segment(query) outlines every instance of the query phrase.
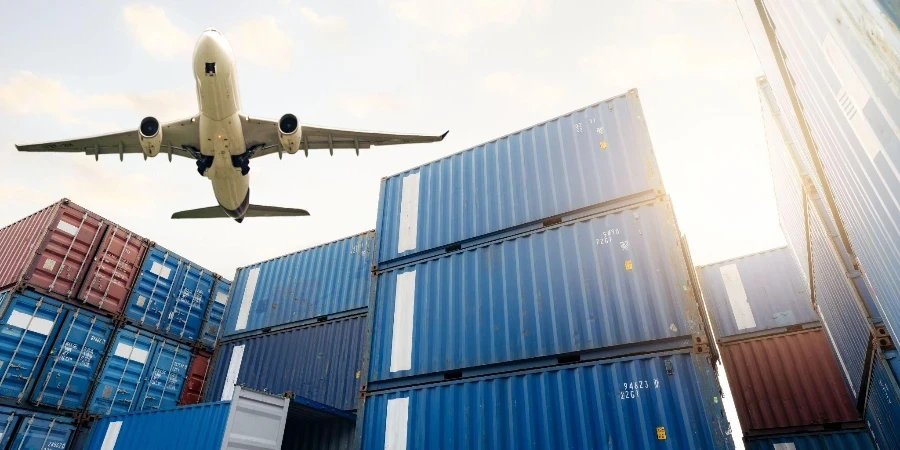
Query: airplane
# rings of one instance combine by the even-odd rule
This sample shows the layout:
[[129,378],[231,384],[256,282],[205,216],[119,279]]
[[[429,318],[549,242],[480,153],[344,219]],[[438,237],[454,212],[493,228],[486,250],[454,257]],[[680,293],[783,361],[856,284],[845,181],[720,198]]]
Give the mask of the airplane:
[[442,141],[449,131],[439,135],[396,134],[350,130],[301,124],[295,115],[288,113],[276,121],[247,115],[241,111],[234,57],[231,47],[223,34],[214,28],[207,28],[200,37],[193,53],[193,69],[200,113],[186,119],[161,124],[155,117],[144,117],[137,129],[85,138],[15,146],[21,152],[40,152],[84,153],[98,160],[100,155],[117,154],[122,161],[125,154],[142,153],[145,160],[164,152],[171,163],[173,155],[196,160],[197,171],[210,180],[218,206],[175,212],[171,219],[232,218],[239,223],[246,217],[309,216],[308,211],[298,209],[249,204],[249,163],[251,159],[277,153],[280,159],[284,152],[293,155],[302,150],[307,157],[310,150],[328,150],[332,156],[335,149],[354,149],[358,156],[360,150],[375,146],[433,142]]

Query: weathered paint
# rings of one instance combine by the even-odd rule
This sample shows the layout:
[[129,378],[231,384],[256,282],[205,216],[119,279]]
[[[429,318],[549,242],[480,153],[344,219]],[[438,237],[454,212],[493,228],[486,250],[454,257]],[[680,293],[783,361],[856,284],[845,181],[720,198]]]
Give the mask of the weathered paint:
[[880,449],[891,449],[900,448],[900,386],[898,382],[900,374],[900,357],[896,350],[885,351],[877,350],[875,356],[872,367],[870,387],[866,405],[865,418],[870,427],[875,441]]
[[573,211],[647,192],[662,191],[663,187],[637,91],[632,89],[626,93],[390,177],[383,180],[377,225],[379,269],[385,269],[401,263],[397,260],[425,252],[477,237],[487,235]]
[[[699,267],[698,271],[705,304],[710,312],[714,334],[719,338],[818,321],[818,317],[812,306],[807,282],[803,278],[787,246]],[[734,306],[736,299],[733,290],[741,291],[748,306],[749,324]],[[731,268],[735,273],[730,278],[726,276]]]
[[231,281],[225,279],[219,278],[216,282],[212,292],[212,296],[209,301],[206,314],[203,322],[201,334],[199,339],[200,343],[208,349],[213,349],[217,342],[221,333],[225,318],[225,314],[228,303],[229,293],[231,286]]
[[367,307],[371,280],[371,264],[375,233],[370,231],[238,269],[228,303],[225,326],[221,337],[227,338],[244,333]]
[[[360,368],[366,324],[366,316],[356,316],[308,326],[274,332],[220,344],[216,351],[204,396],[206,401],[217,401],[228,398],[235,383],[253,389],[279,394],[291,392],[292,396],[299,396],[342,410],[355,410],[359,390]],[[235,349],[240,349],[240,363],[231,364]]]
[[613,448],[722,449],[733,448],[713,367],[707,354],[692,354],[688,351],[637,356],[435,384],[423,385],[367,395],[365,400],[362,445],[363,450],[400,449],[410,450],[427,449],[538,449]]
[[384,272],[378,274],[371,351],[369,387],[382,381],[609,347],[686,337],[689,346],[692,335],[705,337],[697,299],[693,295],[689,273],[669,202],[657,201],[589,217]]
[[842,375],[823,330],[815,329],[720,344],[719,348],[743,432],[747,435],[771,429],[800,427],[848,422],[861,420],[854,401],[845,387]]
[[855,430],[794,434],[752,439],[745,444],[746,450],[875,450],[876,448],[868,429]]

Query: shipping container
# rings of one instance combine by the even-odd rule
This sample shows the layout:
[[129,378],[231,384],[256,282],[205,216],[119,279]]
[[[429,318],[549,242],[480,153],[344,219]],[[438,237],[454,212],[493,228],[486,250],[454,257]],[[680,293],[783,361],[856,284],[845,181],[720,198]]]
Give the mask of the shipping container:
[[106,223],[101,217],[64,199],[8,226],[0,229],[0,287],[8,287],[21,282],[44,292],[65,298],[75,298],[87,272],[92,258],[106,231]]
[[361,359],[366,326],[366,316],[359,315],[314,325],[275,332],[220,344],[215,354],[204,397],[206,401],[228,400],[235,385],[278,394],[288,393],[292,396],[299,396],[341,410],[355,410],[359,388]]
[[68,448],[75,429],[71,418],[55,416],[26,410],[0,406],[0,448],[14,450],[64,450]]
[[192,351],[190,347],[184,344],[169,340],[157,343],[157,348],[149,366],[148,377],[144,380],[138,402],[132,410],[163,409],[175,407],[181,396],[192,355]]
[[287,423],[281,449],[286,450],[354,450],[354,443],[356,427],[356,422],[349,420],[305,420],[301,418],[289,417]]
[[844,422],[861,421],[855,402],[846,389],[840,369],[822,329],[818,328],[720,344],[719,350],[728,378],[740,423],[745,436],[754,436],[762,432],[770,434],[776,429],[784,433],[807,431],[823,426]]
[[215,347],[221,333],[225,318],[225,314],[228,302],[231,281],[220,278],[216,280],[211,299],[209,300],[199,340],[202,345],[211,350]]
[[699,267],[698,272],[706,306],[711,312],[713,331],[718,340],[748,333],[778,329],[818,321],[818,317],[812,306],[807,283],[802,277],[788,247],[783,247]]
[[569,355],[605,347],[632,345],[628,353],[640,352],[640,345],[662,345],[667,349],[692,345],[695,336],[705,343],[706,336],[687,266],[669,201],[661,200],[623,208],[604,215],[595,215],[391,270],[378,274],[369,380],[370,389],[381,381],[406,378],[409,383],[434,380],[409,377],[434,376],[469,368],[558,355]]
[[314,321],[329,318],[335,314],[367,308],[370,293],[372,252],[374,247],[374,231],[364,233],[237,269],[227,312],[223,338],[231,339],[249,332],[272,329],[284,325],[306,320]]
[[883,351],[876,348],[871,374],[870,388],[868,393],[865,414],[865,419],[871,430],[876,443],[880,449],[895,449],[900,448],[900,387],[898,383],[900,372],[900,356],[896,350]]
[[900,155],[900,92],[898,88],[900,61],[900,36],[895,11],[891,12],[889,3],[875,0],[831,0],[818,2],[758,2],[762,15],[770,21],[769,31],[777,46],[776,57],[781,56],[813,144],[809,148],[831,189],[820,192],[836,205],[840,220],[839,228],[844,231],[872,289],[878,309],[892,335],[900,333],[900,304],[896,300],[900,295],[900,238],[900,203],[894,194],[900,187],[900,176],[896,169]]
[[197,350],[193,355],[178,405],[186,405],[199,403],[205,386],[212,356],[210,353],[202,350]]
[[26,288],[24,292],[8,291],[0,294],[0,367],[0,397],[10,404],[24,405],[29,401],[34,405],[50,406],[60,409],[77,410],[83,407],[90,381],[97,367],[99,357],[112,330],[111,321],[84,310],[80,310]]
[[869,431],[865,429],[854,430],[797,434],[751,439],[744,445],[747,450],[876,450]]
[[424,165],[384,179],[382,183],[377,224],[378,246],[377,265],[382,269],[409,262],[412,256],[431,251],[442,253],[445,247],[455,245],[467,240],[500,232],[574,211],[600,207],[607,203],[630,203],[629,199],[649,193],[651,197],[664,191],[637,90],[631,90],[626,93]]
[[708,354],[688,350],[577,364],[440,383],[366,394],[361,448],[366,450],[383,449],[539,449],[612,448],[645,449],[655,448],[702,449],[733,448],[713,365]]
[[186,342],[195,341],[200,334],[202,324],[215,281],[215,274],[160,246],[156,245],[149,250],[125,311],[130,322],[139,327]]
[[102,417],[93,424],[86,446],[86,450],[167,449],[182,449],[207,450],[234,449],[280,450],[290,401],[285,398],[237,387],[232,401],[200,404],[160,410],[135,412]]
[[87,271],[85,279],[77,298],[84,303],[92,305],[102,310],[117,313],[123,310],[124,306],[128,300],[133,285],[140,272],[140,266],[150,246],[149,242],[144,238],[116,224],[110,224]]

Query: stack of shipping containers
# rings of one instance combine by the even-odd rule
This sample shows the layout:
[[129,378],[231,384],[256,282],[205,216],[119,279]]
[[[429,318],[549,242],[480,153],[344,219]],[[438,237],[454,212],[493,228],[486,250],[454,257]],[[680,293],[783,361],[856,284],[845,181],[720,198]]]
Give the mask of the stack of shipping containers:
[[229,401],[236,385],[260,391],[286,396],[323,414],[289,417],[282,448],[348,450],[353,443],[367,316],[367,307],[372,285],[371,267],[374,233],[370,231],[238,269],[225,318],[220,344],[217,348],[204,396],[207,402]]
[[[871,436],[857,409],[855,401],[845,387],[843,374],[812,304],[807,283],[789,249],[784,247],[699,267],[697,271],[719,351],[731,389],[745,441],[750,448],[777,448],[765,444],[819,442],[824,448],[873,448]],[[841,447],[847,441],[853,442],[853,446]]]
[[739,5],[767,77],[759,82],[781,221],[791,248],[811,286],[812,297],[858,407],[880,448],[900,448],[900,387],[893,339],[900,325],[900,278],[896,272],[900,264],[900,242],[897,163],[900,140],[897,123],[900,112],[900,97],[897,90],[899,42],[897,12],[889,3],[870,0],[833,0],[818,2],[740,1]]
[[[189,366],[215,345],[215,335],[205,346],[198,341],[200,330],[216,320],[207,309],[213,286],[228,282],[115,223],[64,199],[0,230],[0,386],[0,408],[5,421],[0,427],[0,448],[66,448],[78,427],[89,426],[90,420],[104,414],[171,407],[182,398]],[[196,378],[205,378],[205,370],[196,372]]]
[[637,92],[633,91],[383,180],[377,225],[376,284],[372,302],[359,440],[362,449],[521,449],[614,447],[619,448],[732,448],[712,354],[688,255],[661,181]]

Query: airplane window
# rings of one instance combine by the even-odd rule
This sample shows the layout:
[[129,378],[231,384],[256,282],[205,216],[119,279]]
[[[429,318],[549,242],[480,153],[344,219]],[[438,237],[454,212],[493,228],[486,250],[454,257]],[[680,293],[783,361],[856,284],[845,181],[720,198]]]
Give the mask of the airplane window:
[[209,62],[205,63],[205,73],[208,75],[214,75],[216,70],[215,67],[215,62]]

